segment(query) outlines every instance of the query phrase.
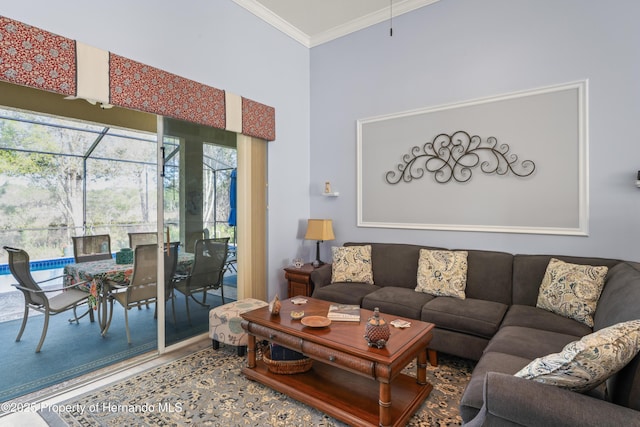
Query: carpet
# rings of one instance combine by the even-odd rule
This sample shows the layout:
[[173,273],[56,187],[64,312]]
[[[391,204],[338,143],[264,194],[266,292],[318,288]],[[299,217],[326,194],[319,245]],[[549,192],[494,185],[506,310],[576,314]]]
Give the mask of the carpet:
[[[346,425],[323,413],[258,383],[246,379],[240,371],[247,359],[238,357],[234,347],[224,346],[218,350],[206,349],[62,403],[66,411],[57,408],[39,412],[50,425],[86,426],[135,425],[182,426],[186,425],[203,426],[308,426],[341,427]],[[470,377],[475,362],[441,354],[438,367],[428,367],[428,380],[434,387],[430,395],[410,420],[408,426],[445,426],[461,424],[458,408],[461,395]],[[415,376],[415,366],[412,362],[404,371]]]

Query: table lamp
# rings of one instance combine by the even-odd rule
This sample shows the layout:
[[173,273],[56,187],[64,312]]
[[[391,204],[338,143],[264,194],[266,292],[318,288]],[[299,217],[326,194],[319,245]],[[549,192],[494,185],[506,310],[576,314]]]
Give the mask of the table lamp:
[[316,240],[316,258],[312,266],[317,267],[325,263],[320,260],[319,253],[319,244],[323,241],[336,239],[332,228],[332,220],[328,219],[309,219],[305,236],[305,240]]

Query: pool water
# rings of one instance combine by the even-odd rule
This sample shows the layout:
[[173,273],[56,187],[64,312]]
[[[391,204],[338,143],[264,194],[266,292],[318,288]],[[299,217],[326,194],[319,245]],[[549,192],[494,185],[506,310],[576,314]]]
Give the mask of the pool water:
[[[57,276],[62,276],[64,266],[75,262],[73,257],[63,257],[59,258],[55,258],[39,260],[34,260],[30,261],[30,268],[33,278],[38,282],[53,278]],[[10,285],[17,283],[10,271],[8,264],[0,264],[0,294],[4,293],[18,291]],[[61,287],[62,283],[62,277],[58,280],[53,280],[42,285],[46,288],[50,288]]]
[[[32,271],[33,278],[38,282],[42,281],[63,275],[63,268],[55,268],[55,269]],[[18,290],[10,285],[18,283],[17,282],[11,273],[0,275],[0,294],[8,292],[19,292]],[[61,287],[62,283],[62,276],[57,280],[52,280],[43,284],[44,288]]]

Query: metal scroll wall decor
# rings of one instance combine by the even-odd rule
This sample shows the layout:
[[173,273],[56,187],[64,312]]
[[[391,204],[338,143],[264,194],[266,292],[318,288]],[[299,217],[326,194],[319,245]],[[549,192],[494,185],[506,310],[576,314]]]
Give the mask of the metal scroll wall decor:
[[458,131],[450,135],[442,133],[436,136],[432,142],[426,142],[422,148],[415,146],[411,149],[411,153],[403,155],[403,163],[398,164],[397,171],[393,170],[386,172],[385,179],[390,184],[397,184],[402,181],[407,182],[422,178],[426,172],[432,173],[437,183],[445,184],[452,180],[463,183],[469,181],[472,176],[472,169],[478,166],[483,173],[490,174],[506,175],[510,172],[519,177],[525,177],[531,175],[536,169],[535,163],[531,160],[524,160],[518,164],[518,156],[509,152],[510,148],[508,144],[498,144],[496,137],[489,137],[483,142],[478,135],[470,136],[466,131]]

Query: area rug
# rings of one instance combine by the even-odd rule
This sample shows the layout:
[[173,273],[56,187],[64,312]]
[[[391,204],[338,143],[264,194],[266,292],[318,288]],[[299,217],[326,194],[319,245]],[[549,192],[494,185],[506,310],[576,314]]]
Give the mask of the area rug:
[[[245,378],[241,371],[247,359],[238,357],[234,347],[222,347],[216,351],[208,348],[68,401],[41,414],[50,425],[89,426],[153,425],[160,426],[306,426],[341,427],[346,425],[323,413],[258,383]],[[458,408],[461,395],[470,378],[474,362],[441,354],[438,367],[428,367],[428,380],[434,387],[430,395],[409,422],[408,426],[448,426],[461,424]],[[405,369],[406,373],[416,375],[413,363]]]

